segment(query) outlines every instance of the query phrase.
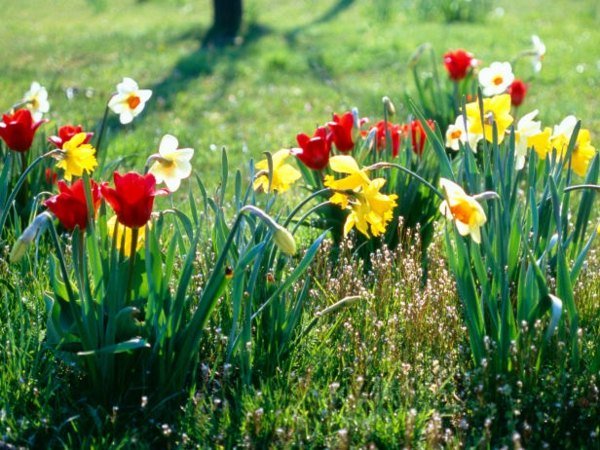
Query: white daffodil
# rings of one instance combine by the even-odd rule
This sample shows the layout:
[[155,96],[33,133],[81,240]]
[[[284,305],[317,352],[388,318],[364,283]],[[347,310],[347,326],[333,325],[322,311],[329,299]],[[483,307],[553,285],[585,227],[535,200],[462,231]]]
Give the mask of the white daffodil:
[[477,153],[477,144],[483,137],[483,135],[469,132],[468,130],[470,126],[469,122],[465,120],[464,115],[458,115],[454,124],[449,125],[446,135],[446,147],[447,147],[457,152],[460,148],[460,143],[466,145],[468,141],[469,146],[473,152]]
[[521,118],[518,123],[515,132],[515,164],[516,170],[521,170],[524,166],[528,148],[528,142],[529,138],[541,132],[541,122],[532,120],[538,115],[538,110],[534,110]]
[[551,139],[559,138],[558,137],[563,135],[567,142],[569,141],[573,133],[575,127],[577,123],[577,118],[573,115],[569,115],[562,120],[560,124],[554,126],[553,135],[552,133]]
[[444,178],[440,178],[440,183],[446,199],[440,205],[440,211],[446,218],[455,222],[458,231],[461,236],[471,235],[474,242],[481,243],[481,235],[480,228],[486,223],[487,218],[483,209],[476,199],[472,196],[470,196],[458,185],[450,180]]
[[490,66],[485,68],[480,71],[478,79],[485,96],[489,96],[498,95],[504,93],[514,80],[514,76],[510,62],[493,62]]
[[157,183],[164,182],[170,192],[175,192],[180,186],[181,180],[190,176],[192,168],[190,163],[195,151],[191,148],[186,148],[178,149],[178,141],[174,136],[167,134],[161,140],[158,153],[149,158],[154,161],[148,172],[153,174]]
[[41,86],[40,83],[33,81],[29,90],[25,93],[22,101],[31,112],[34,121],[38,121],[41,120],[43,115],[49,111],[50,105],[48,99],[48,93],[45,87]]
[[536,35],[532,35],[531,39],[533,46],[533,56],[534,54],[533,63],[533,68],[536,73],[540,73],[542,66],[542,62],[546,52],[546,47],[540,37]]
[[110,100],[108,105],[111,110],[120,116],[120,122],[123,124],[128,124],[138,115],[143,111],[145,104],[152,95],[152,91],[145,89],[139,89],[138,85],[133,79],[125,77],[121,83],[117,84],[117,93]]

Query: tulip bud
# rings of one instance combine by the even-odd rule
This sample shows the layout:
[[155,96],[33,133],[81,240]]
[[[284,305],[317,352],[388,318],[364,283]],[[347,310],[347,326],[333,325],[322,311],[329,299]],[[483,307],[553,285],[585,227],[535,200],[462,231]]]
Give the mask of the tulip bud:
[[23,232],[14,244],[9,257],[10,263],[15,263],[21,260],[29,247],[33,242],[41,231],[43,231],[48,222],[52,217],[48,212],[44,212],[35,217],[35,218],[32,222]]
[[385,96],[381,99],[387,112],[390,116],[393,116],[396,112],[395,107],[393,103],[389,97]]

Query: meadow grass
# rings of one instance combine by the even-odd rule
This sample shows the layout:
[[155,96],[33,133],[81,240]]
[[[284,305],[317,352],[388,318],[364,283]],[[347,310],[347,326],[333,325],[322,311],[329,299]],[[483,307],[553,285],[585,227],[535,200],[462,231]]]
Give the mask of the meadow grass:
[[[356,106],[368,117],[381,117],[380,97],[387,94],[399,105],[405,93],[414,91],[407,63],[416,46],[430,41],[439,57],[449,48],[468,48],[486,65],[495,60],[509,60],[530,44],[530,35],[540,34],[548,49],[541,75],[531,83],[530,95],[523,109],[538,108],[545,123],[557,122],[567,114],[576,114],[592,132],[599,130],[597,89],[600,85],[600,30],[600,7],[593,0],[574,2],[566,1],[498,2],[485,22],[448,24],[438,21],[424,21],[410,2],[315,1],[287,2],[252,1],[247,3],[245,44],[218,52],[200,50],[199,42],[211,19],[210,1],[99,2],[87,2],[5,1],[0,2],[5,20],[0,30],[3,46],[3,69],[0,78],[0,102],[5,110],[25,92],[34,79],[49,87],[54,125],[77,122],[90,127],[100,121],[107,98],[124,75],[155,91],[143,119],[124,129],[112,122],[110,156],[131,158],[131,164],[141,164],[164,133],[174,134],[187,146],[197,148],[195,162],[210,177],[211,170],[218,167],[220,146],[228,146],[232,161],[245,161],[248,157],[294,145],[297,132],[308,132],[337,112]],[[525,77],[532,73],[524,60],[515,69]],[[66,99],[65,92],[69,87],[78,89],[72,100]]]
[[[44,344],[46,321],[43,293],[48,290],[47,272],[31,255],[18,267],[0,259],[0,441],[38,448],[104,448],[327,447],[422,448],[508,445],[517,448],[523,440],[534,447],[561,442],[574,448],[597,445],[598,383],[598,373],[558,371],[551,364],[529,391],[521,392],[522,379],[508,379],[484,386],[487,378],[471,361],[460,303],[444,258],[439,232],[429,250],[430,271],[424,287],[419,243],[396,251],[382,250],[373,255],[368,270],[345,247],[333,262],[328,245],[321,249],[310,270],[315,282],[302,322],[318,321],[296,350],[290,367],[265,378],[258,372],[250,384],[241,382],[237,368],[224,365],[227,335],[220,327],[220,311],[211,319],[201,344],[202,364],[194,384],[167,414],[158,415],[143,402],[125,411],[98,407],[76,392],[84,379],[74,368],[60,362]],[[227,146],[232,167],[246,170],[248,157],[294,145],[296,132],[308,131],[335,112],[357,105],[366,116],[380,117],[382,95],[389,95],[398,103],[413,88],[406,62],[418,44],[430,41],[439,54],[449,48],[466,47],[485,62],[508,59],[529,44],[530,34],[539,34],[549,48],[543,70],[532,85],[527,105],[538,108],[547,123],[574,112],[596,135],[600,129],[596,91],[600,83],[600,9],[595,1],[501,2],[484,23],[446,23],[422,20],[410,2],[315,1],[274,3],[266,0],[247,2],[245,43],[219,52],[199,50],[199,41],[210,22],[210,1],[82,2],[0,1],[5,20],[1,29],[4,68],[0,77],[0,104],[10,106],[36,79],[50,89],[52,127],[67,122],[95,126],[101,119],[106,99],[123,76],[130,76],[155,93],[142,118],[124,129],[113,119],[107,141],[108,159],[127,157],[125,165],[139,168],[165,132],[178,136],[182,144],[196,148],[194,166],[210,188],[217,178],[221,146]],[[596,244],[576,292],[581,315],[583,358],[598,352],[600,267]],[[319,317],[318,312],[351,294],[362,298],[331,315]],[[73,99],[66,99],[65,89],[77,88]],[[205,254],[197,263],[207,264]]]

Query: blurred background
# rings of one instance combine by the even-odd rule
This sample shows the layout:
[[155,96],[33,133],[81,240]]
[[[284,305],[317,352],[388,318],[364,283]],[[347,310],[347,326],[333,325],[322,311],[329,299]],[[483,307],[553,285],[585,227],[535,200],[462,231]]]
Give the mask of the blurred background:
[[129,126],[120,126],[114,116],[109,131],[109,157],[128,157],[128,165],[139,169],[148,154],[156,149],[161,136],[166,133],[177,135],[182,146],[196,148],[195,164],[206,174],[219,165],[219,148],[227,146],[233,167],[246,166],[248,157],[294,145],[297,132],[312,133],[315,126],[328,120],[332,114],[357,106],[362,116],[381,117],[381,97],[388,94],[396,103],[400,117],[409,115],[401,100],[415,89],[407,62],[420,43],[431,42],[443,74],[442,55],[449,49],[464,48],[474,53],[484,67],[494,61],[510,61],[521,51],[531,47],[531,34],[539,35],[548,48],[541,72],[534,78],[529,62],[522,59],[514,68],[516,75],[530,83],[529,95],[521,109],[523,113],[538,108],[544,124],[550,125],[568,114],[575,114],[592,133],[597,147],[600,122],[598,91],[600,84],[600,3],[596,0],[305,0],[299,1],[243,0],[243,18],[238,35],[227,47],[206,38],[214,18],[212,0],[59,0],[0,0],[1,20],[0,110],[5,111],[26,92],[33,80],[48,88],[51,106],[46,134],[66,123],[83,124],[87,129],[97,126],[102,117],[106,101],[125,75],[155,92],[142,116]]

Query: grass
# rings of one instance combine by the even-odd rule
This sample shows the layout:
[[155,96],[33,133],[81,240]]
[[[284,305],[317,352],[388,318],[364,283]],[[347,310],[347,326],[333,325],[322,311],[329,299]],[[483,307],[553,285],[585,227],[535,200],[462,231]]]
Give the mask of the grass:
[[[420,249],[375,254],[367,274],[346,248],[334,264],[324,247],[310,270],[316,282],[302,320],[309,322],[321,310],[348,295],[361,294],[363,299],[319,320],[295,353],[290,369],[243,386],[234,367],[223,366],[227,335],[219,326],[219,314],[210,323],[202,343],[203,362],[195,384],[167,415],[148,410],[143,399],[128,411],[98,408],[76,393],[82,375],[58,361],[44,345],[45,317],[42,295],[48,287],[46,270],[29,260],[19,267],[0,259],[0,441],[36,448],[72,448],[313,447],[344,448],[373,445],[377,448],[496,447],[524,443],[533,448],[558,443],[575,448],[598,446],[598,373],[559,371],[550,366],[528,392],[519,391],[520,378],[500,380],[482,390],[487,377],[472,366],[459,302],[442,255],[439,236],[428,254],[432,268],[427,286],[421,286]],[[449,48],[466,47],[485,62],[508,59],[529,44],[530,34],[539,34],[549,48],[543,70],[532,85],[526,108],[538,108],[547,124],[574,112],[597,137],[600,131],[597,91],[600,84],[600,8],[595,1],[500,2],[484,23],[445,23],[423,20],[409,2],[373,1],[247,2],[245,44],[219,52],[199,51],[199,41],[210,22],[210,1],[82,2],[0,1],[5,20],[0,31],[4,57],[0,85],[0,103],[6,110],[36,79],[50,89],[52,127],[71,121],[91,127],[100,122],[106,100],[121,77],[130,76],[155,93],[142,118],[125,129],[112,120],[108,142],[109,158],[127,157],[127,164],[138,169],[164,133],[173,133],[184,145],[196,148],[194,166],[209,188],[219,172],[220,146],[227,146],[232,167],[244,169],[250,156],[294,145],[296,132],[309,131],[335,112],[357,105],[365,116],[381,117],[381,96],[390,95],[400,108],[401,97],[412,88],[407,62],[417,45],[430,41],[439,54]],[[581,314],[583,358],[598,351],[600,269],[597,248],[592,254],[576,295]],[[65,89],[78,89],[72,100],[66,98]]]
[[[249,1],[246,7],[247,34],[244,46],[219,52],[199,51],[199,41],[209,24],[211,14],[209,1],[102,2],[105,6],[97,9],[94,2],[61,2],[57,4],[33,0],[17,3],[4,0],[0,2],[7,20],[0,30],[3,47],[3,71],[0,80],[0,104],[7,108],[26,91],[31,80],[38,80],[50,88],[54,125],[73,122],[91,126],[100,121],[106,99],[123,76],[131,76],[143,86],[154,89],[154,97],[143,118],[124,130],[112,122],[110,152],[111,157],[127,156],[139,165],[155,147],[161,135],[169,132],[197,150],[196,167],[217,168],[219,158],[217,148],[228,146],[232,161],[245,161],[248,156],[295,145],[296,132],[308,132],[335,112],[357,106],[365,116],[381,117],[380,98],[387,94],[398,103],[406,91],[412,88],[407,62],[414,49],[423,42],[431,42],[440,56],[448,48],[466,47],[485,63],[509,59],[528,45],[531,34],[539,34],[549,48],[540,77],[533,82],[525,108],[538,108],[545,123],[555,122],[573,112],[595,133],[600,129],[596,91],[600,85],[600,51],[596,43],[600,41],[600,9],[595,1],[501,2],[484,23],[425,22],[408,2],[356,2],[351,0],[290,2]],[[67,100],[65,92],[70,86],[79,90],[72,100]],[[531,72],[524,61],[515,69],[525,76]]]

